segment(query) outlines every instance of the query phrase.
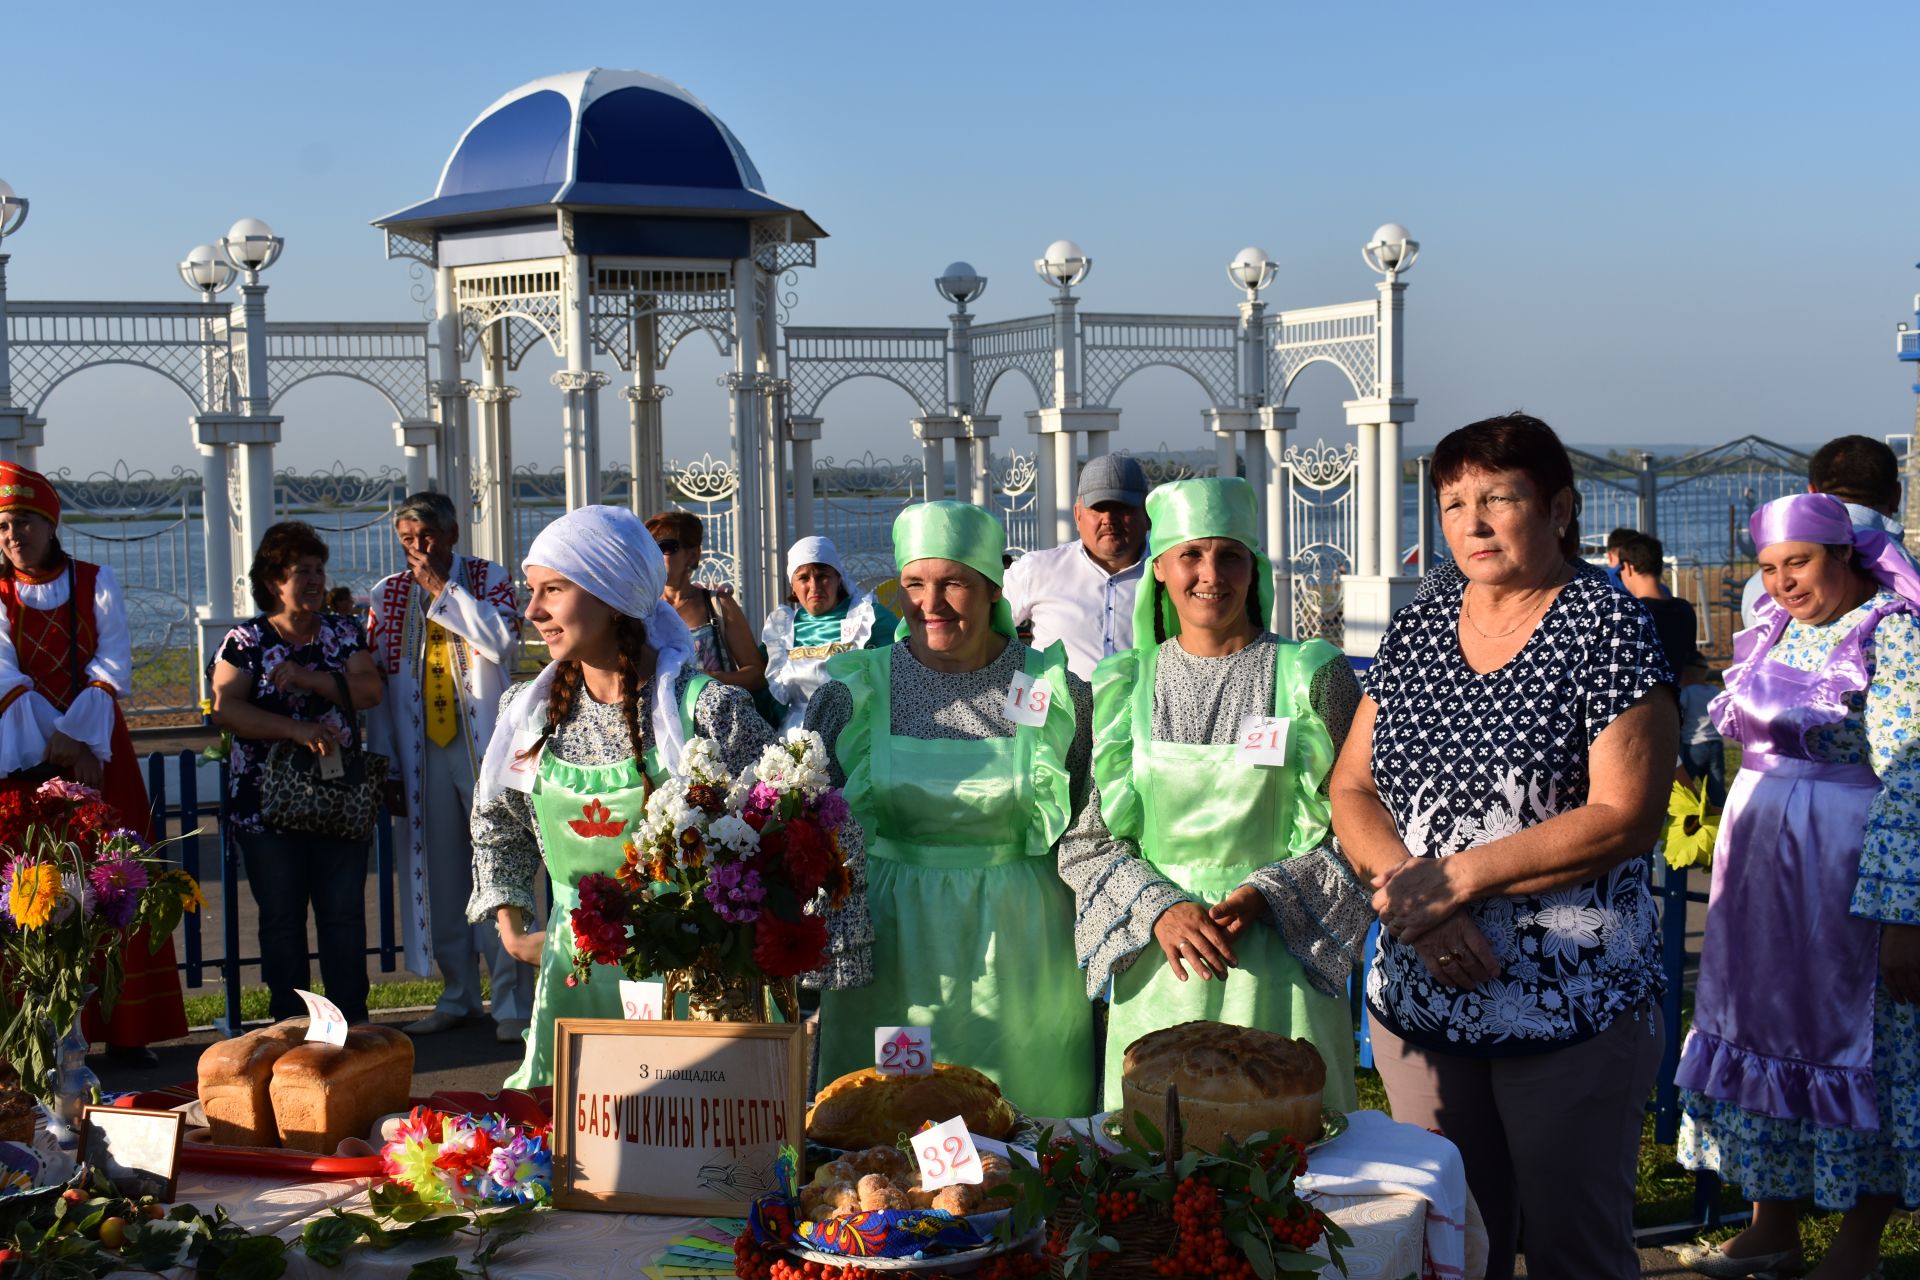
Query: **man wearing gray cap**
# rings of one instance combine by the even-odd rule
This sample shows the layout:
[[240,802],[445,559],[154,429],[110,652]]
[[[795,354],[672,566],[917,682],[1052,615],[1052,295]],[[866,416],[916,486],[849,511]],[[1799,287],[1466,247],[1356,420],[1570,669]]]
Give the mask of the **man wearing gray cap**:
[[1079,539],[1060,547],[1028,553],[1013,564],[1005,574],[1004,595],[1017,625],[1031,625],[1033,646],[1041,649],[1056,640],[1064,642],[1071,672],[1090,680],[1094,666],[1105,656],[1134,647],[1132,618],[1149,524],[1144,505],[1150,485],[1140,464],[1130,456],[1109,454],[1092,458],[1081,471],[1073,512]]

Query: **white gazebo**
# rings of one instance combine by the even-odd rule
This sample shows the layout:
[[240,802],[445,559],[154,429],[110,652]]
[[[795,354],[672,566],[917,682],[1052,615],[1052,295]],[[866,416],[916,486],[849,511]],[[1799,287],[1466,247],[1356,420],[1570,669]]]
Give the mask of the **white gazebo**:
[[[594,364],[598,353],[631,377],[628,397],[634,510],[644,513],[664,506],[660,403],[669,390],[656,379],[680,339],[700,329],[732,358],[731,447],[741,481],[732,531],[743,608],[757,618],[772,602],[789,499],[776,427],[785,417],[784,384],[773,375],[778,339],[773,282],[792,267],[813,265],[813,243],[826,234],[802,211],[773,199],[741,143],[714,113],[678,84],[639,71],[594,69],[544,77],[507,93],[467,126],[443,168],[433,198],[378,219],[390,257],[414,258],[435,271],[439,360],[434,386],[440,428],[438,480],[454,495],[472,495],[472,544],[479,554],[512,565],[517,559],[509,405],[519,393],[507,375],[542,338],[566,366],[551,379],[561,393],[565,490],[568,509],[600,501],[599,393],[612,379]],[[477,385],[463,378],[463,360],[472,354],[480,365]],[[467,402],[478,403],[477,429],[470,449]]]

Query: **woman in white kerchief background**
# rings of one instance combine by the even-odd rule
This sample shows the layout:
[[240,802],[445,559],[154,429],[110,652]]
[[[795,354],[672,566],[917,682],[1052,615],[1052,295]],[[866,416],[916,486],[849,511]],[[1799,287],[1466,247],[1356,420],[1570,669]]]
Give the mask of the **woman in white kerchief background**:
[[[541,967],[523,1064],[505,1083],[522,1088],[551,1083],[556,1017],[619,1018],[618,984],[596,982],[569,987],[572,935],[567,923],[585,875],[614,873],[624,860],[624,841],[641,816],[649,786],[678,770],[685,743],[695,735],[715,740],[728,770],[738,772],[754,764],[774,738],[746,690],[714,681],[693,664],[691,639],[682,618],[661,598],[667,575],[663,558],[640,518],[622,509],[595,505],[566,514],[537,536],[522,565],[531,592],[526,616],[547,645],[552,660],[533,682],[507,690],[482,769],[472,814],[474,888],[466,913],[473,923],[496,920],[507,954]],[[526,919],[534,910],[535,873],[543,860],[552,879],[553,899],[545,930],[526,931]]]
[[769,612],[760,635],[766,650],[766,680],[772,697],[785,708],[782,729],[800,728],[809,699],[827,680],[825,660],[842,652],[892,645],[899,620],[868,591],[856,590],[831,539],[812,535],[798,539],[788,553],[789,602]]

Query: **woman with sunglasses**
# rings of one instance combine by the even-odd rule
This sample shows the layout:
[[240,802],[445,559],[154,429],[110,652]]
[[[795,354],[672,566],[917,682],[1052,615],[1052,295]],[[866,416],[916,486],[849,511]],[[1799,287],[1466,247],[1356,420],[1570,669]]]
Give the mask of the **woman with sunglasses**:
[[703,528],[698,518],[684,511],[663,511],[645,521],[666,563],[667,575],[664,597],[679,615],[692,635],[695,665],[719,682],[757,693],[765,689],[765,659],[758,650],[749,621],[734,598],[692,581],[703,554]]

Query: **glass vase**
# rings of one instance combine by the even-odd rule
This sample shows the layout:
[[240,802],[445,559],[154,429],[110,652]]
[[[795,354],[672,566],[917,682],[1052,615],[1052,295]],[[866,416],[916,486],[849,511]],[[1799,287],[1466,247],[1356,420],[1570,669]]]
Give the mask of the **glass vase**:
[[[74,1013],[71,1023],[61,1035],[57,1027],[52,1028],[59,1037],[55,1051],[55,1065],[49,1072],[50,1095],[48,1133],[57,1148],[66,1153],[77,1152],[80,1142],[80,1121],[83,1108],[92,1103],[98,1095],[100,1080],[86,1062],[89,1043],[82,1029],[83,1007]],[[91,1000],[93,992],[89,988],[86,999]]]

